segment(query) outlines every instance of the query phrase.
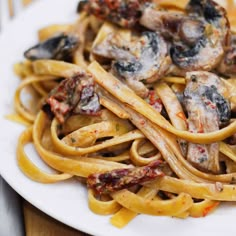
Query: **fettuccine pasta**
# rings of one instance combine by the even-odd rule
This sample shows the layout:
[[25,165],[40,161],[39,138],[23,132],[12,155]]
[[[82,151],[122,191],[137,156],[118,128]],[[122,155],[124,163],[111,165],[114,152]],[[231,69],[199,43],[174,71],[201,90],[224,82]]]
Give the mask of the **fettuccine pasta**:
[[[111,215],[110,223],[121,229],[139,214],[184,218],[189,217],[203,217],[214,211],[224,201],[236,201],[236,79],[236,57],[234,3],[230,0],[223,2],[223,7],[211,0],[191,1],[163,1],[159,0],[101,1],[90,0],[79,4],[79,15],[77,21],[70,24],[54,24],[38,30],[39,43],[24,53],[26,59],[14,66],[15,73],[20,77],[21,81],[15,92],[14,102],[16,114],[8,115],[8,119],[24,124],[26,128],[19,138],[17,149],[17,159],[19,167],[25,175],[34,181],[50,184],[76,177],[88,189],[88,206],[95,214]],[[27,155],[24,148],[28,143],[32,143],[41,159],[56,172],[48,173],[36,166]],[[24,93],[31,96],[31,102],[25,102]]]

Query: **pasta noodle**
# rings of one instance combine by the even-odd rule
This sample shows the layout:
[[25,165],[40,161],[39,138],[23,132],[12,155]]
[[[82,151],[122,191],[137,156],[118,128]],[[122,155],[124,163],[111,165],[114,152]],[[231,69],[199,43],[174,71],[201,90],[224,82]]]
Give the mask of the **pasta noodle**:
[[[202,0],[198,9],[204,8],[206,3],[217,11],[225,28],[219,26],[217,19],[207,19],[207,13],[188,16],[195,7],[193,1],[152,1],[157,5],[150,9],[143,3],[151,1],[136,1],[138,9],[133,9],[134,15],[129,15],[130,2],[125,0],[126,16],[120,15],[118,2],[116,7],[107,3],[98,7],[96,1],[90,0],[85,5],[78,19],[75,23],[65,25],[53,24],[38,31],[39,44],[24,52],[26,60],[15,65],[13,70],[22,79],[15,93],[14,101],[16,114],[10,115],[6,118],[28,126],[18,139],[17,158],[19,167],[26,176],[39,183],[53,183],[74,177],[83,183],[87,182],[89,207],[95,214],[111,215],[110,223],[121,229],[139,214],[147,214],[159,216],[171,216],[180,218],[193,217],[203,217],[214,211],[223,201],[236,201],[236,125],[235,82],[236,66],[232,60],[236,51],[233,44],[235,21],[233,14],[236,10],[233,0],[225,1],[226,16],[225,10],[211,0]],[[57,173],[51,174],[45,172],[37,167],[25,153],[24,148],[28,143],[32,143],[41,159]],[[151,25],[152,20],[144,11],[150,11],[161,26]],[[26,90],[31,95],[32,101],[30,105],[26,103],[23,94]],[[171,23],[172,19],[178,29],[165,28],[168,24],[160,23],[166,21]],[[185,27],[193,31],[191,36],[185,31]],[[143,16],[134,16],[136,10]],[[95,7],[106,8],[100,11]],[[233,25],[230,30],[228,22]],[[214,61],[210,56],[214,53]]]

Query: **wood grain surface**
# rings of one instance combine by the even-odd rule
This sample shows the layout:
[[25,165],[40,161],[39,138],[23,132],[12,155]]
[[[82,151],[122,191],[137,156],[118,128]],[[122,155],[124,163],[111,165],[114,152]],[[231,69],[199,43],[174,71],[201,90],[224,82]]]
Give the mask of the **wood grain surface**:
[[84,236],[88,234],[81,232],[80,232],[65,225],[61,223],[50,217],[33,206],[29,203],[25,201],[23,203],[23,207],[25,223],[25,228],[26,236]]

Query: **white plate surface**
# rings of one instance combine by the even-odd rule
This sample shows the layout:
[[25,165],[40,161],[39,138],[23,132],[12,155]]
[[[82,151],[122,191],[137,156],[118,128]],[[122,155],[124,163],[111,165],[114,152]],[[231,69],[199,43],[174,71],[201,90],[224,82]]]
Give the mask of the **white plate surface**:
[[[27,9],[12,22],[4,33],[0,37],[0,133],[0,173],[9,184],[25,199],[44,212],[60,221],[77,229],[94,235],[111,236],[115,236],[119,235],[126,236],[160,235],[171,236],[175,234],[183,236],[192,235],[231,235],[235,235],[236,231],[235,223],[236,217],[236,204],[229,204],[222,206],[214,213],[207,217],[196,219],[191,218],[184,220],[165,217],[156,217],[140,215],[133,220],[128,226],[121,230],[114,227],[109,223],[109,217],[99,216],[92,213],[89,209],[87,203],[87,190],[74,180],[56,184],[47,185],[34,182],[24,176],[18,168],[16,160],[16,145],[19,134],[23,131],[24,127],[5,119],[4,115],[9,114],[13,112],[13,97],[16,86],[19,82],[17,77],[13,74],[12,69],[13,64],[23,59],[22,54],[24,50],[36,43],[37,37],[37,30],[42,27],[54,23],[64,23],[74,21],[76,17],[75,11],[78,0],[43,0],[37,2]],[[32,157],[37,157],[31,145],[26,149]],[[36,161],[41,165],[40,161]]]

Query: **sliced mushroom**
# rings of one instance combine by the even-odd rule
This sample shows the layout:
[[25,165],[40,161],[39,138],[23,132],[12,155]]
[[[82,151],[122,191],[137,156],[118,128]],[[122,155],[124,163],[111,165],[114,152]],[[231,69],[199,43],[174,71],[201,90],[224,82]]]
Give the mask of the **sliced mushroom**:
[[92,49],[92,53],[100,57],[110,59],[114,59],[118,60],[127,59],[131,58],[135,56],[132,52],[131,49],[131,45],[136,46],[131,43],[131,42],[124,39],[119,33],[120,32],[110,32],[103,38],[105,39],[100,42],[94,45]]
[[[180,70],[180,73],[176,72],[173,73],[176,74],[184,74],[185,72],[199,70],[210,71],[216,67],[220,62],[221,61],[224,54],[224,49],[221,42],[218,39],[216,35],[216,37],[212,35],[211,38],[201,38],[194,46],[190,47],[186,47],[186,45],[182,44],[177,45],[173,45],[170,50],[170,54],[173,62]],[[212,40],[214,40],[216,44],[212,44]]]
[[140,24],[144,26],[149,29],[160,32],[167,40],[177,41],[181,40],[185,43],[189,45],[193,45],[203,36],[204,32],[204,26],[202,21],[193,18],[183,14],[171,12],[161,11],[156,10],[150,7],[144,9],[142,17],[140,19]]
[[[199,133],[205,133],[212,132],[218,130],[221,124],[229,121],[230,117],[230,106],[228,100],[224,96],[224,92],[225,87],[221,79],[217,76],[213,74],[208,72],[199,71],[197,72],[191,72],[187,73],[186,77],[187,81],[187,85],[184,94],[184,102],[188,115],[188,124],[190,132]],[[219,162],[219,143],[214,143],[206,145],[194,143],[189,143],[187,157],[188,161],[192,163],[196,168],[209,172],[215,173],[219,173],[220,169]]]
[[[133,61],[136,58],[135,53],[140,53],[141,48],[139,43],[135,42],[128,41],[121,37],[121,35],[115,32],[109,32],[103,40],[93,46],[95,47],[92,48],[92,52],[96,59],[103,61],[105,58],[116,61],[112,64],[115,65],[117,61],[124,62],[125,64],[127,60]],[[145,85],[141,82],[137,80],[133,80],[133,78],[126,78],[125,83],[130,87],[140,96],[144,98],[148,95],[148,90]],[[118,73],[117,74],[113,67],[113,72],[114,72],[120,77]]]
[[114,60],[112,64],[112,71],[115,75],[121,79],[124,79],[124,82],[130,87],[140,96],[144,98],[148,95],[148,90],[143,83],[151,83],[155,81],[164,76],[168,68],[171,63],[171,59],[168,55],[168,48],[166,43],[162,37],[157,33],[148,31],[142,33],[141,37],[132,37],[129,41],[115,32],[109,33],[106,37],[93,47],[92,52],[93,53],[101,57],[110,59]]
[[69,35],[63,35],[65,34],[61,35],[55,36],[43,42],[38,44],[27,50],[24,54],[25,57],[30,60],[47,59],[51,59],[68,61],[72,55],[75,50],[77,49],[78,45],[79,42],[77,37]]
[[130,87],[137,91],[137,87],[140,87],[142,82],[148,83],[152,83],[162,77],[166,72],[171,62],[167,54],[168,52],[167,45],[162,37],[158,34],[154,32],[144,32],[139,40],[136,44],[136,47],[130,47],[130,51],[132,52],[133,48],[136,55],[135,57],[126,57],[121,60],[117,60],[114,62],[112,67],[114,72],[117,76],[126,80]]
[[151,83],[158,79],[164,75],[167,68],[168,63],[165,63],[168,61],[167,50],[167,45],[162,37],[158,33],[152,32],[144,32],[141,37],[136,44],[138,46],[128,49],[132,52],[133,48],[135,54],[136,52],[136,57],[126,58],[122,60],[118,60],[113,64],[113,68],[119,76],[126,79],[131,78],[140,81],[144,81],[148,83]]
[[105,20],[107,20],[123,27],[127,27],[129,28],[135,26],[138,21],[142,13],[142,8],[144,7],[145,3],[151,2],[151,0],[115,0],[117,1],[111,0],[89,0],[85,1],[80,1],[77,9],[78,9],[79,12],[84,11],[94,15],[99,18]]
[[100,105],[98,96],[95,90],[95,85],[92,77],[84,72],[82,72],[71,78],[65,79],[55,88],[51,91],[42,108],[50,117],[56,116],[56,117],[60,123],[64,123],[69,116],[73,114],[96,114],[100,109]]
[[204,20],[211,25],[218,29],[218,36],[224,47],[229,46],[230,42],[230,26],[226,10],[221,6],[219,4],[212,0],[190,0],[188,5],[187,8],[188,13],[193,15],[197,15],[197,17],[203,17]]
[[229,43],[229,23],[226,15],[226,11],[216,3],[210,0],[202,0],[198,1],[194,0],[191,0],[188,5],[187,9],[188,13],[192,18],[196,17],[204,22],[204,26],[205,28],[203,36],[197,41],[195,45],[191,46],[186,46],[185,44],[173,45],[170,51],[172,59],[175,65],[186,72],[196,70],[201,70],[210,71],[216,68],[224,56],[225,48]]

